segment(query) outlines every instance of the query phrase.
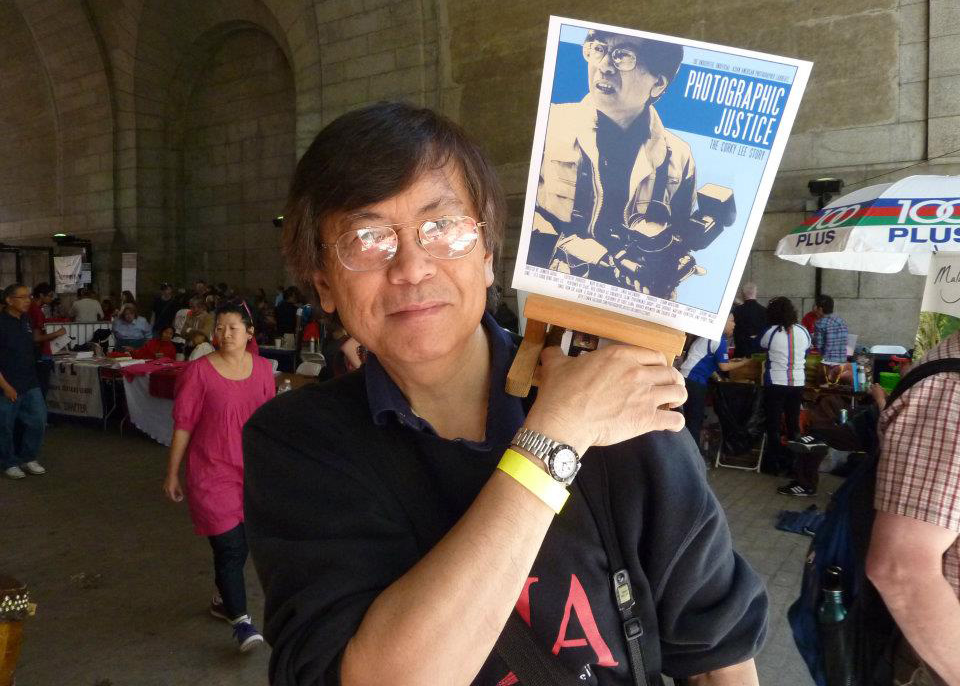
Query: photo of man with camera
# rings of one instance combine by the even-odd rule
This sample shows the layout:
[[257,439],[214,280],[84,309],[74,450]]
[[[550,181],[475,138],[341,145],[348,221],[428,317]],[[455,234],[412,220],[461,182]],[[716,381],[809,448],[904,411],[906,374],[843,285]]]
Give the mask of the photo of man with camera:
[[706,273],[691,253],[708,245],[736,218],[732,190],[709,183],[696,192],[695,164],[689,144],[666,129],[654,105],[676,77],[683,58],[683,45],[590,29],[581,47],[590,89],[580,102],[553,104],[550,108],[527,263],[665,299],[676,299],[676,287],[690,275]]

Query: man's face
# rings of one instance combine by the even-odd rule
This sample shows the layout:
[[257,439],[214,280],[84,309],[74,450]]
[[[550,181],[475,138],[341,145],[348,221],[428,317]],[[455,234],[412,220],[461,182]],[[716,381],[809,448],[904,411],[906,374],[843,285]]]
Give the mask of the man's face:
[[168,300],[172,297],[173,293],[173,289],[170,287],[166,287],[161,290],[161,296],[163,300]]
[[30,290],[26,287],[17,288],[12,295],[6,298],[6,305],[12,310],[19,315],[26,314],[29,310],[31,301]]
[[367,227],[410,222],[398,228],[398,247],[395,257],[382,269],[360,272],[347,270],[338,259],[336,249],[327,249],[324,256],[324,268],[315,272],[313,278],[323,309],[329,313],[337,311],[346,331],[385,362],[396,364],[428,362],[458,352],[477,330],[486,302],[486,290],[493,282],[492,256],[484,249],[483,238],[470,254],[456,259],[437,259],[428,254],[417,242],[419,223],[446,215],[467,215],[477,219],[477,210],[472,205],[458,169],[452,164],[441,169],[424,172],[408,189],[384,201],[332,219],[324,228],[324,241],[332,244],[341,233]]
[[[639,52],[637,46],[624,36],[609,36],[601,40],[591,41],[595,44],[592,50],[586,50],[594,57],[587,59],[589,85],[591,98],[598,110],[614,118],[626,115],[637,116],[643,112],[652,98],[659,97],[664,91],[668,83],[665,77],[651,75],[638,59],[634,68],[623,72],[614,65],[613,53],[619,48],[630,51],[635,55]],[[605,54],[601,57],[605,48]]]

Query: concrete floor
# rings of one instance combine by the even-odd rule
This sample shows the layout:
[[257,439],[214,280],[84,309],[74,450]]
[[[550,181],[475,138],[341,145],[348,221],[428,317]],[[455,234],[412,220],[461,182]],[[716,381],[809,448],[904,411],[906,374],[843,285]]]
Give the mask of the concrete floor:
[[[213,587],[211,556],[207,542],[193,534],[186,507],[167,502],[161,492],[167,450],[135,432],[120,437],[115,429],[102,432],[91,425],[65,422],[48,432],[41,459],[50,473],[16,482],[0,479],[0,570],[27,582],[38,607],[37,615],[27,621],[18,677],[19,686],[259,686],[265,685],[269,648],[242,655],[236,651],[229,627],[205,613]],[[771,633],[758,662],[761,683],[779,686],[813,686],[794,648],[784,615],[798,591],[800,570],[809,538],[776,531],[771,524],[779,509],[802,509],[814,501],[822,506],[837,481],[828,476],[817,499],[790,499],[774,494],[778,479],[722,468],[711,472],[711,481],[728,514],[736,545],[764,577],[771,595]],[[247,568],[250,609],[257,623],[262,616],[262,599],[251,564]]]

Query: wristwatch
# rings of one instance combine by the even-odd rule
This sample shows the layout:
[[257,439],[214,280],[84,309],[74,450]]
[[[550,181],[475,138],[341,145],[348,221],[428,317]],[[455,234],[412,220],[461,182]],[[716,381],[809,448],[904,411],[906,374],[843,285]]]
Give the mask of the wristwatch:
[[570,446],[556,442],[544,435],[526,428],[521,427],[515,435],[511,444],[523,449],[544,462],[551,477],[569,487],[580,468],[580,457],[576,450]]

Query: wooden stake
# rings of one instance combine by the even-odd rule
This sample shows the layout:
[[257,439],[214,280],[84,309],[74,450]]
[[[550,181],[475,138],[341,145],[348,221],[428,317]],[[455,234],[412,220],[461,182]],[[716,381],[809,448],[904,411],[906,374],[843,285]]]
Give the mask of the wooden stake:
[[662,352],[669,366],[682,351],[686,335],[682,331],[589,306],[531,293],[527,299],[524,311],[527,321],[524,337],[507,377],[506,389],[509,394],[525,398],[529,393],[531,386],[538,384],[535,375],[540,355],[547,342],[547,325],[552,325],[551,334],[556,329],[570,329]]

